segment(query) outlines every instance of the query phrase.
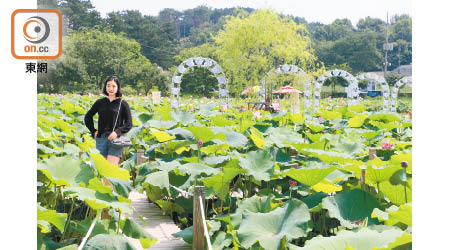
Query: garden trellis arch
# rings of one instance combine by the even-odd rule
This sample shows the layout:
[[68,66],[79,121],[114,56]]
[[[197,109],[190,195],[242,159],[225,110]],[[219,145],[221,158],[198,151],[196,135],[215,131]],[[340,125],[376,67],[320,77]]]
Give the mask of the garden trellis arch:
[[192,67],[203,67],[207,68],[211,72],[212,72],[218,81],[219,89],[219,100],[220,106],[227,105],[228,101],[228,86],[226,77],[221,68],[219,64],[215,61],[209,58],[196,57],[187,59],[178,66],[176,71],[172,78],[171,83],[171,107],[175,108],[179,107],[180,87],[182,77],[187,70]]
[[412,78],[411,76],[407,76],[402,78],[395,83],[393,89],[392,87],[391,96],[391,110],[392,112],[396,112],[397,102],[398,93],[399,89],[403,87],[406,83],[412,83]]
[[[303,69],[295,65],[285,64],[280,66],[275,69],[273,69],[268,72],[268,76],[269,76],[274,72],[277,74],[290,74],[298,76],[302,76],[305,73]],[[310,86],[309,82],[303,81],[304,87],[304,103],[305,107],[310,107],[312,103],[311,98],[311,93]],[[266,84],[266,80],[264,80],[264,85]],[[296,113],[298,112],[293,112]]]
[[315,83],[314,90],[314,94],[315,98],[314,103],[315,106],[319,106],[320,102],[320,97],[321,91],[323,84],[328,78],[333,77],[341,77],[345,79],[349,84],[345,89],[347,96],[347,106],[356,105],[358,102],[359,92],[358,83],[357,79],[349,73],[343,70],[337,69],[327,71],[325,75],[319,77]]
[[385,78],[376,74],[372,73],[363,73],[357,76],[357,78],[361,80],[362,80],[366,79],[375,80],[376,83],[381,85],[383,102],[383,111],[388,111],[390,106],[390,93],[388,84],[385,79]]

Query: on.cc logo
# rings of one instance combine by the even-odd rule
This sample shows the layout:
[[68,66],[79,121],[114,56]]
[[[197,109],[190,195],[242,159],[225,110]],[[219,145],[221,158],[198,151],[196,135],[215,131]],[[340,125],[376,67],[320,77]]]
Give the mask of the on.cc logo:
[[[23,27],[23,31],[25,39],[31,43],[36,44],[43,42],[47,39],[50,33],[50,27],[48,23],[44,18],[38,16],[35,16],[28,18]],[[36,36],[30,35],[27,30],[31,27],[29,26],[32,26],[32,30],[36,33]]]

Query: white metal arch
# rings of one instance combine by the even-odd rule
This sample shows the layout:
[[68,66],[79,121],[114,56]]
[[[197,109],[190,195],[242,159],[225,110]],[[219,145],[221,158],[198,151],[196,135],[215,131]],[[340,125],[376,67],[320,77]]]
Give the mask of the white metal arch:
[[314,91],[314,95],[315,97],[314,102],[314,106],[320,106],[320,97],[321,91],[323,84],[328,78],[333,77],[341,77],[345,79],[349,84],[345,89],[347,96],[347,102],[348,106],[354,105],[358,104],[359,91],[357,79],[353,75],[343,70],[336,69],[327,71],[325,75],[319,77],[319,79],[315,82]]
[[172,78],[171,83],[171,107],[175,108],[179,107],[180,86],[182,77],[187,70],[192,67],[204,67],[214,74],[218,81],[219,89],[219,98],[221,106],[227,105],[228,101],[228,86],[226,77],[221,68],[219,64],[215,61],[209,58],[196,57],[187,59],[180,64],[177,69]]
[[391,110],[392,112],[396,112],[397,102],[398,93],[399,89],[403,87],[406,83],[412,83],[412,77],[410,76],[406,76],[408,77],[404,77],[397,81],[392,89],[391,94]]
[[[270,76],[273,72],[277,74],[290,74],[298,76],[302,76],[305,73],[303,69],[295,65],[285,64],[280,66],[275,69],[273,69],[268,72],[268,76]],[[303,81],[304,87],[304,102],[305,108],[310,107],[312,103],[310,86],[309,82]],[[294,113],[298,113],[300,111],[294,111]],[[263,83],[266,83],[265,79]]]
[[386,82],[385,78],[376,74],[372,73],[362,73],[357,76],[357,78],[361,80],[368,79],[375,80],[377,84],[381,84],[383,103],[383,109],[384,111],[388,111],[390,106],[390,95],[388,83]]

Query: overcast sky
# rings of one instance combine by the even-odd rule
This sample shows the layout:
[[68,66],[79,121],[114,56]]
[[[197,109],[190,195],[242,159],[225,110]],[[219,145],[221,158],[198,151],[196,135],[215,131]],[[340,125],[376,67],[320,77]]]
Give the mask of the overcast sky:
[[180,11],[197,7],[203,5],[214,8],[246,7],[257,8],[272,8],[279,12],[305,18],[309,22],[319,22],[328,24],[338,18],[349,18],[355,26],[358,20],[367,16],[380,18],[386,20],[387,11],[390,16],[396,14],[408,14],[412,17],[412,0],[91,0],[91,2],[104,18],[108,12],[126,10],[137,10],[146,15],[150,15],[154,16],[158,15],[159,11],[165,8],[172,8]]

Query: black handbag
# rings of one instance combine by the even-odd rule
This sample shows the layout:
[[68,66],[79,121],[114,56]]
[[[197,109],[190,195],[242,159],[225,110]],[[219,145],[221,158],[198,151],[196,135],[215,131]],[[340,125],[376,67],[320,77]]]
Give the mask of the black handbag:
[[[128,135],[122,134],[122,135],[117,137],[110,142],[116,147],[127,147],[132,145],[131,140]],[[113,128],[113,132],[114,131],[120,112],[121,105],[122,101],[122,98],[119,105],[119,107],[118,112],[115,123]]]

